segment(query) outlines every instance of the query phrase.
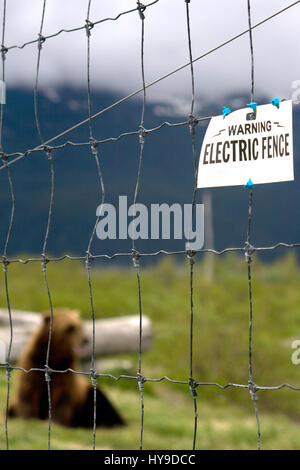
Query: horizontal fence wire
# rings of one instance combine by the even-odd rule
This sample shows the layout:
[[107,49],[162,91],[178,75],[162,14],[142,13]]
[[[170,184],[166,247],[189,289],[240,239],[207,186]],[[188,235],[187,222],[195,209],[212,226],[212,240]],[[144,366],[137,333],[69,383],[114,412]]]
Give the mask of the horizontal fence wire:
[[[92,1],[88,0],[85,25],[71,29],[62,29],[55,33],[47,36],[43,36],[43,28],[46,17],[47,0],[43,0],[40,26],[38,38],[19,45],[5,46],[6,12],[6,0],[3,0],[1,57],[2,61],[2,80],[5,81],[5,63],[8,51],[15,49],[22,49],[31,44],[37,44],[37,59],[34,92],[34,106],[35,122],[41,145],[23,152],[5,153],[2,144],[4,113],[3,103],[0,109],[0,156],[2,163],[0,170],[4,169],[7,173],[11,203],[10,220],[2,254],[0,258],[4,272],[4,282],[10,329],[10,339],[6,363],[0,365],[0,369],[5,369],[7,377],[7,391],[5,421],[6,448],[9,449],[9,440],[8,411],[10,395],[10,382],[11,372],[15,370],[28,374],[35,371],[41,373],[41,380],[46,380],[48,396],[48,449],[51,449],[51,425],[52,421],[51,380],[52,374],[63,374],[70,373],[82,375],[90,378],[94,392],[92,448],[96,449],[96,422],[97,404],[96,399],[97,379],[109,378],[115,381],[126,380],[136,381],[140,393],[141,413],[139,448],[143,449],[145,403],[144,402],[144,384],[148,382],[178,384],[190,389],[194,410],[194,428],[191,448],[196,449],[198,416],[197,403],[197,391],[204,387],[215,387],[222,390],[230,388],[247,389],[253,402],[257,426],[258,448],[261,448],[260,422],[257,401],[257,392],[286,389],[300,391],[300,387],[285,382],[274,386],[259,385],[254,382],[253,373],[252,348],[253,331],[252,282],[251,267],[252,257],[255,252],[269,252],[280,248],[295,249],[300,247],[300,242],[294,243],[279,242],[271,246],[256,247],[251,244],[251,226],[253,206],[253,189],[249,190],[248,218],[246,240],[243,247],[230,247],[220,250],[205,248],[194,250],[140,252],[136,249],[134,238],[131,252],[116,253],[109,255],[104,253],[93,254],[91,250],[97,226],[105,199],[105,189],[101,167],[100,145],[112,142],[117,142],[126,137],[135,136],[139,139],[139,157],[133,205],[137,203],[140,186],[145,141],[148,134],[157,132],[164,128],[176,129],[180,127],[188,126],[190,133],[195,182],[192,199],[192,207],[196,204],[198,162],[196,156],[195,132],[197,124],[210,120],[214,116],[202,117],[195,117],[195,81],[193,64],[201,59],[243,36],[249,33],[251,64],[251,86],[250,99],[254,101],[254,52],[252,30],[300,3],[300,0],[294,2],[254,25],[251,21],[251,2],[247,0],[248,28],[202,55],[193,59],[192,36],[190,21],[190,8],[191,0],[183,0],[185,6],[189,62],[148,84],[146,83],[144,66],[146,10],[164,0],[156,0],[146,5],[137,0],[137,7],[120,13],[116,17],[90,21],[90,13]],[[244,254],[247,265],[247,273],[249,301],[249,379],[247,384],[208,382],[196,380],[194,376],[193,363],[194,313],[194,265],[198,254],[209,253],[218,256],[232,252]],[[142,284],[140,273],[140,266],[143,258],[162,256],[185,256],[189,263],[190,330],[188,380],[179,380],[165,376],[151,378],[143,375],[142,368],[142,337],[143,329]],[[110,260],[121,258],[130,258],[136,271],[139,313],[139,341],[138,366],[136,375],[99,373],[95,368],[95,314],[91,270],[91,263],[96,260],[105,259]],[[55,257],[47,256],[47,242],[51,227],[55,189],[55,170],[52,152],[66,148],[68,146],[87,147],[96,164],[99,183],[100,209],[92,229],[86,253],[76,256],[65,254]],[[37,98],[42,48],[44,41],[63,34],[81,30],[85,31],[87,44],[87,96],[88,118],[46,141],[42,137]],[[53,309],[52,298],[47,276],[47,268],[49,263],[66,260],[83,261],[86,267],[92,320],[92,344],[91,367],[89,372],[74,369],[56,370],[49,366],[53,321]],[[139,15],[141,22],[141,71],[142,87],[136,91],[94,114],[92,112],[90,56],[92,32],[94,26],[109,21],[115,21],[123,16],[134,12]],[[45,363],[45,367],[26,369],[10,363],[10,355],[13,342],[13,329],[9,285],[9,264],[14,263],[26,264],[40,261],[50,308],[50,325]],[[15,197],[13,181],[10,171],[10,165],[35,152],[43,152],[49,162],[50,192],[48,215],[41,255],[35,257],[21,258],[7,257],[7,251],[13,227],[15,210]],[[185,68],[190,66],[191,84],[191,105],[190,114],[186,121],[172,123],[165,121],[150,130],[144,126],[146,106],[146,90],[150,87]],[[139,93],[143,95],[140,123],[138,129],[125,132],[117,136],[98,140],[94,137],[93,120]],[[69,140],[61,144],[50,146],[55,141],[85,124],[89,125],[89,141],[74,142]]]
[[[97,20],[93,22],[89,21],[89,29],[93,28],[93,27],[108,21],[115,21],[125,15],[139,11],[139,7],[138,7],[122,12],[113,17],[109,17]],[[49,35],[45,35],[41,37],[42,41],[56,37],[64,33],[69,33],[76,32],[81,30],[85,30],[87,26],[86,23],[84,25],[77,27],[69,29],[61,29],[55,33]],[[34,39],[24,43],[21,45],[13,45],[6,47],[7,51],[13,49],[24,49],[26,46],[40,42],[40,38],[37,39]],[[150,3],[145,4],[145,8],[148,8],[162,0],[155,0]]]
[[[241,253],[246,253],[246,246],[242,246],[240,247],[233,247],[219,250],[208,248],[198,249],[192,250],[196,253],[194,254],[209,253],[219,256],[228,253],[236,252]],[[276,250],[280,248],[300,248],[300,243],[291,243],[279,242],[272,246],[258,247],[251,245],[250,246],[252,253],[257,252],[267,252]],[[137,252],[139,257],[154,257],[162,255],[172,256],[173,255],[187,255],[191,252],[188,250],[166,251],[168,250],[160,250],[153,252]],[[132,252],[123,252],[121,253],[115,253],[111,255],[100,253],[102,254],[94,254],[90,253],[90,257],[92,260],[103,259],[111,260],[120,257],[128,257],[132,258]],[[45,260],[48,262],[58,262],[67,259],[73,261],[83,261],[86,259],[86,255],[77,256],[66,254],[56,257],[51,257],[47,256]],[[33,262],[42,262],[44,258],[38,257],[30,257],[25,259],[19,258],[5,258],[7,264],[14,263],[27,264]]]
[[[215,382],[208,382],[195,380],[194,385],[198,387],[207,387],[205,386],[216,387],[223,390],[230,388],[241,388],[250,390],[249,384],[242,384],[227,382],[229,383],[222,384]],[[154,383],[167,382],[182,385],[190,386],[190,380],[183,380],[173,379],[167,376],[163,376],[161,377],[156,377],[152,378],[148,377],[143,377],[143,382],[150,382]],[[139,375],[130,375],[122,374],[115,376],[110,373],[103,373],[95,372],[95,378],[109,378],[115,381],[119,381],[123,379],[136,380],[138,383],[141,379]],[[300,387],[298,387],[288,383],[283,383],[273,386],[261,386],[257,384],[255,386],[256,390],[269,391],[274,391],[286,388],[296,391],[300,391]],[[46,368],[32,368],[26,369],[22,367],[5,364],[0,364],[0,369],[5,369],[9,366],[10,371],[11,370],[21,371],[27,374],[34,372],[40,372],[45,374]],[[78,370],[76,370],[69,368],[63,370],[59,370],[49,367],[48,370],[49,374],[64,374],[68,372],[83,376],[90,377],[90,372]]]

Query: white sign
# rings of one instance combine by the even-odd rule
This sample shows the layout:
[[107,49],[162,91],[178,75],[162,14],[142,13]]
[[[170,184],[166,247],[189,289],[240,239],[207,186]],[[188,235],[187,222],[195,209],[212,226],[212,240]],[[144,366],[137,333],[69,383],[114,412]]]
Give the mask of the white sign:
[[271,104],[257,106],[255,114],[250,108],[241,109],[229,114],[224,118],[220,116],[213,117],[208,126],[201,150],[199,162],[198,177],[198,188],[227,186],[244,185],[250,180],[255,184],[289,181],[294,180],[293,156],[292,109],[292,101],[284,101],[279,103],[279,108]]

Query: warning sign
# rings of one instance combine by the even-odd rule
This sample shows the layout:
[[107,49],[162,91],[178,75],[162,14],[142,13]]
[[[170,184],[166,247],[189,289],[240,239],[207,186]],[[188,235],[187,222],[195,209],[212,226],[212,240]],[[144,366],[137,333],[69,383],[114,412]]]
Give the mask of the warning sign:
[[244,185],[250,180],[255,184],[289,181],[294,180],[293,155],[292,112],[292,101],[284,101],[279,104],[279,108],[271,104],[257,106],[255,114],[250,108],[241,109],[229,114],[224,118],[220,116],[213,117],[210,122],[201,149],[198,173],[198,188],[227,186]]

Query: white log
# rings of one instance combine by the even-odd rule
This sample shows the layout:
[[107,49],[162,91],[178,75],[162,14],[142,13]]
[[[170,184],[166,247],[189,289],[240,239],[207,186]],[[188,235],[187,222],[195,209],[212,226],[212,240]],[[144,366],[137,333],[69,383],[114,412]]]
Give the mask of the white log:
[[[96,320],[95,325],[95,351],[96,355],[107,355],[121,353],[137,352],[139,349],[139,315],[131,315],[106,319]],[[24,346],[34,331],[40,324],[42,320],[42,315],[38,313],[16,310],[12,310],[13,338],[11,354],[11,361],[16,362]],[[5,344],[7,353],[10,338],[9,312],[5,309],[0,309],[0,341],[1,345]],[[142,351],[147,351],[151,347],[152,341],[152,328],[151,321],[147,316],[143,315]],[[81,359],[84,360],[90,358],[92,351],[92,322],[88,321],[83,323],[87,336],[88,342],[82,351]],[[1,356],[0,362],[7,362]]]
[[[97,355],[136,352],[139,350],[139,315],[132,315],[99,320],[96,320],[95,339],[95,351]],[[150,349],[152,342],[152,330],[151,321],[148,317],[143,315],[142,342],[142,350],[145,351]],[[84,324],[89,342],[83,351],[82,357],[90,357],[92,350],[92,322],[89,321]]]
[[[42,315],[34,312],[23,311],[19,310],[11,310],[13,333],[13,338],[10,358],[11,362],[16,362],[23,348],[36,328],[39,326],[42,320]],[[0,363],[6,362],[6,356],[8,351],[10,339],[10,330],[9,315],[7,309],[0,309],[0,340],[2,347],[1,349],[2,353],[0,359]],[[5,350],[5,358],[3,358],[3,350]]]

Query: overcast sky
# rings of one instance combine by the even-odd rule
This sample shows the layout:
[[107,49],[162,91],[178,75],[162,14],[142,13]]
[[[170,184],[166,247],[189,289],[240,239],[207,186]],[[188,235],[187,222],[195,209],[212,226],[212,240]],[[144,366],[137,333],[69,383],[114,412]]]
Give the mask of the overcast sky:
[[[91,58],[92,88],[112,92],[122,97],[141,86],[140,48],[141,32],[141,22],[137,12],[133,12],[113,22],[109,21],[95,26],[91,32]],[[293,81],[300,80],[300,3],[253,31],[255,63],[255,88],[257,101],[263,96],[285,98],[291,97]],[[146,82],[151,81],[188,61],[188,52],[185,7],[185,0],[161,0],[156,4],[148,8],[145,13],[145,64]],[[217,102],[221,107],[227,103],[226,95],[250,94],[250,58],[249,37],[246,35],[195,64],[195,78],[197,105],[197,112],[201,115],[201,103]],[[86,34],[84,30],[78,32],[64,33],[45,42],[41,52],[40,89],[53,99],[63,99],[58,93],[60,84],[86,88]],[[191,0],[190,6],[193,54],[195,58],[224,41],[248,28],[247,0]],[[42,12],[43,0],[7,0],[5,46],[21,44],[37,37],[39,31]],[[187,68],[148,90],[148,99],[152,101],[157,113],[184,115],[189,114],[190,98],[190,74]],[[43,35],[52,34],[62,28],[71,28],[83,25],[86,19],[88,0],[47,0]],[[21,86],[32,88],[34,83],[37,53],[37,43],[21,49],[11,49],[6,56],[6,87]],[[111,16],[136,6],[136,0],[93,0],[90,19],[94,21]],[[257,22],[290,4],[293,0],[252,0],[252,24]],[[234,104],[241,106],[238,100]]]

